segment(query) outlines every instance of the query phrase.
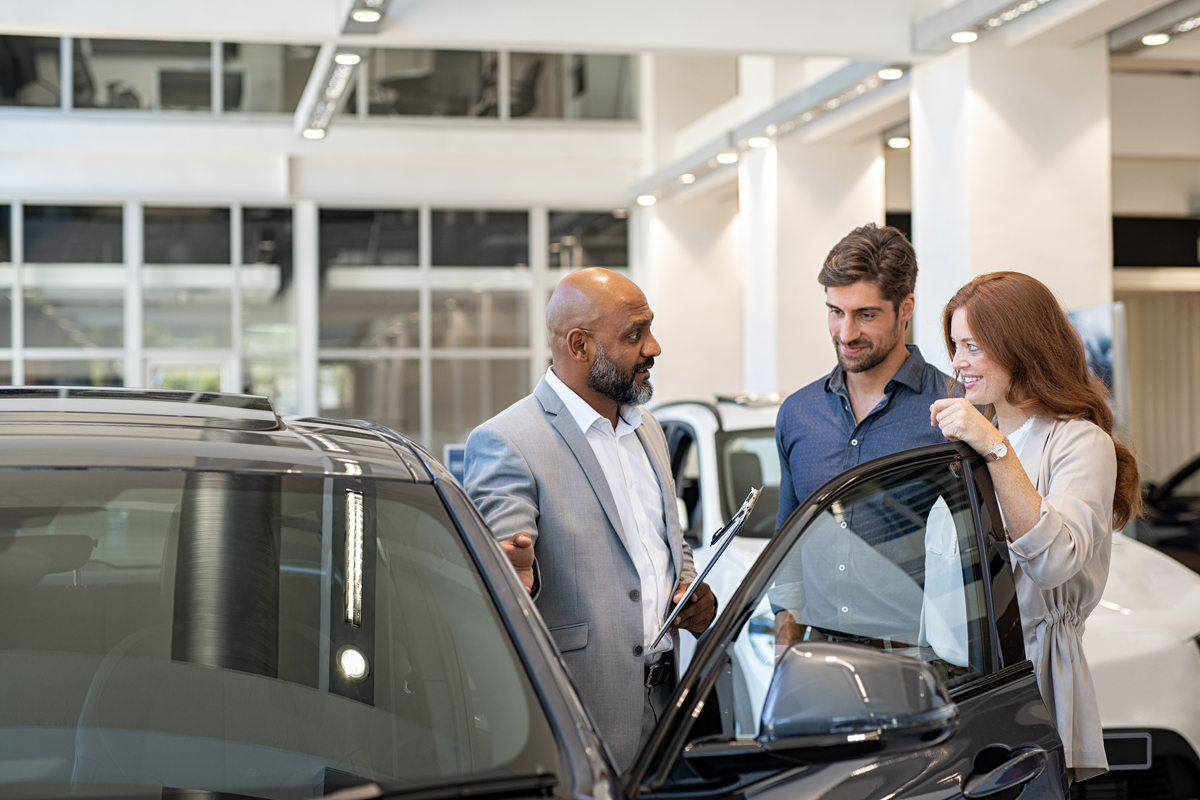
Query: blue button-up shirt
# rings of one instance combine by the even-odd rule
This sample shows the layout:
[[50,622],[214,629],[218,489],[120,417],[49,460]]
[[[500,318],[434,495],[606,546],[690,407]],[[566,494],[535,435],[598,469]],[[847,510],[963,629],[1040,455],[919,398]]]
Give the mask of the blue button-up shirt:
[[864,462],[905,449],[946,441],[938,428],[930,425],[929,407],[935,400],[947,397],[951,379],[925,360],[916,346],[908,345],[909,356],[886,386],[883,399],[861,422],[856,422],[845,383],[845,374],[840,364],[827,376],[808,385],[788,397],[781,406],[776,425],[776,438],[782,472],[777,527],[782,525],[804,499],[837,474]]

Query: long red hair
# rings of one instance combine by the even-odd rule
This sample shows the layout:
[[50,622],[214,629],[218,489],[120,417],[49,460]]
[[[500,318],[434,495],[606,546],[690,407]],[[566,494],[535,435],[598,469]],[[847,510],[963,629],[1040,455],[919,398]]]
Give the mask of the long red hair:
[[[1113,437],[1113,417],[1108,389],[1088,368],[1083,343],[1052,292],[1042,282],[1022,273],[1004,271],[980,275],[957,291],[943,311],[943,328],[947,348],[953,359],[954,347],[951,335],[952,315],[963,308],[969,329],[988,356],[1012,376],[1005,400],[1014,406],[1061,419],[1086,418]],[[1141,516],[1141,495],[1137,463],[1132,451],[1114,437],[1117,460],[1117,476],[1113,504],[1114,529],[1123,528],[1130,520]]]

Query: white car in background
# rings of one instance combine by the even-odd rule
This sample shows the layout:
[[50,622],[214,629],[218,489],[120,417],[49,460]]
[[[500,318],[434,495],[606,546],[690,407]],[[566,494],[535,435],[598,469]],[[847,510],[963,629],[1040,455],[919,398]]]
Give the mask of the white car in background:
[[[1111,772],[1071,788],[1075,800],[1118,798],[1192,799],[1200,797],[1200,576],[1153,548],[1115,532],[1110,576],[1100,605],[1088,620],[1083,643],[1097,691]],[[763,486],[763,494],[750,520],[707,579],[721,603],[728,600],[775,530],[781,472],[774,437],[779,400],[742,397],[706,402],[674,402],[653,409],[668,438],[681,518],[700,569],[712,555],[707,540],[734,512],[752,487]],[[749,636],[734,643],[734,720],[739,731],[755,728],[754,709],[761,708],[775,658],[773,614],[765,598],[750,622]],[[681,671],[688,663],[695,644],[686,636],[681,643]]]

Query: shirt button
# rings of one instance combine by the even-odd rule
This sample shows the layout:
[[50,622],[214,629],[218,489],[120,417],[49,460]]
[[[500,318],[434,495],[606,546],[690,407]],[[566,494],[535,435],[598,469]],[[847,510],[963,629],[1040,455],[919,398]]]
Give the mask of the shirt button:
[[852,446],[856,446],[858,445],[858,441],[856,438],[851,440],[851,442],[850,442]]
[[838,566],[839,571],[845,571],[846,567],[844,564]]
[[639,590],[635,589],[629,592],[629,596],[631,600],[636,601],[640,599],[640,594]]
[[848,609],[849,610],[847,606],[842,606],[841,608],[841,612],[846,613],[848,613]]
[[643,647],[640,645],[633,647],[633,654],[636,656],[641,656],[643,653]]
[[847,528],[847,523],[843,521],[843,522],[840,523],[840,527],[844,529]]

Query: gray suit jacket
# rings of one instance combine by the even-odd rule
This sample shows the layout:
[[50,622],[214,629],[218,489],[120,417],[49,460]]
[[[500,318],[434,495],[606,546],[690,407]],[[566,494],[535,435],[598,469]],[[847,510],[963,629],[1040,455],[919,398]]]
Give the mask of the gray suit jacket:
[[[535,601],[619,767],[631,764],[640,738],[644,698],[644,636],[639,595],[641,582],[628,550],[628,533],[622,528],[614,499],[601,467],[584,435],[552,387],[543,378],[532,394],[474,430],[467,441],[465,460],[465,488],[499,541],[526,530],[533,538],[541,587]],[[678,581],[689,582],[696,577],[691,551],[682,537],[666,440],[660,425],[647,411],[637,433],[658,477],[672,558]]]

